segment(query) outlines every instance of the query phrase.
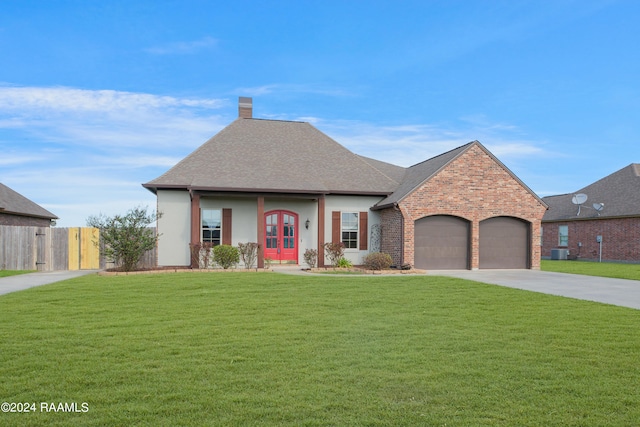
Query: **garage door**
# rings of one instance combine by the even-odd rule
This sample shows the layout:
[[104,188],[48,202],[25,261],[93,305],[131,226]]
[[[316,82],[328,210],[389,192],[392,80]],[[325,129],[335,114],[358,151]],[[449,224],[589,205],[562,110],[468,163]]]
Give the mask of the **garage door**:
[[414,253],[415,267],[421,269],[469,269],[469,222],[461,218],[442,215],[424,217],[414,222]]
[[479,229],[479,263],[480,268],[491,269],[523,269],[529,267],[529,229],[530,231],[529,223],[516,218],[506,217],[495,217],[480,222]]

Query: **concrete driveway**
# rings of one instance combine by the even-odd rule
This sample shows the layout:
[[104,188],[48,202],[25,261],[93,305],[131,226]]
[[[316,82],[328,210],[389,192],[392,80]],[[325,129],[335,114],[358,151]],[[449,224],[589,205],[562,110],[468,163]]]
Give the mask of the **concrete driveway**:
[[632,280],[607,278],[532,270],[444,270],[442,271],[429,271],[427,275],[434,275],[454,277],[519,289],[615,305],[637,309],[640,309],[640,281]]
[[39,272],[24,274],[0,278],[0,295],[21,290],[69,279],[95,273],[99,270],[80,270],[78,271],[65,271]]

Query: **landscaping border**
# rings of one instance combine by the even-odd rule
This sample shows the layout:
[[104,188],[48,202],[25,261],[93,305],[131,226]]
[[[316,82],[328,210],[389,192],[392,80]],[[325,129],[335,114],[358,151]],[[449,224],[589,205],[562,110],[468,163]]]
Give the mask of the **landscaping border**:
[[273,272],[273,269],[260,269],[256,268],[248,269],[243,268],[239,269],[201,269],[179,268],[167,268],[163,269],[143,270],[127,271],[102,271],[98,272],[98,275],[105,276],[125,276],[129,275],[152,274],[188,273],[212,273],[251,272],[255,273],[268,272]]

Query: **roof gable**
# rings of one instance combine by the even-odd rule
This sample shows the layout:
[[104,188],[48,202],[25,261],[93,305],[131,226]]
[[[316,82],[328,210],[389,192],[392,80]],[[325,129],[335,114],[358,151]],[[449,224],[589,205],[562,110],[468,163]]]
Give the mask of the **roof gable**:
[[468,148],[473,143],[470,143],[452,150],[407,168],[403,181],[392,194],[377,204],[376,207],[380,208],[398,203],[417,188],[427,181],[440,170]]
[[154,192],[159,188],[186,188],[204,190],[332,193],[377,194],[383,195],[390,194],[400,183],[363,158],[353,153],[308,123],[284,121],[239,118],[214,136],[160,177],[143,185]]
[[[631,164],[573,193],[544,197],[543,199],[550,207],[542,221],[553,221],[575,219],[581,219],[634,216],[640,216],[640,164]],[[580,210],[580,215],[578,215],[578,207],[572,203],[573,194],[585,193],[589,198]],[[604,203],[604,209],[599,212],[591,208],[594,203]]]
[[455,160],[473,147],[478,147],[484,152],[497,164],[503,169],[528,192],[538,200],[542,205],[547,206],[542,199],[541,199],[486,148],[478,141],[471,142],[425,161],[409,167],[401,184],[395,192],[377,204],[375,208],[380,209],[397,204],[427,182]]
[[58,217],[53,214],[0,182],[0,213],[5,213],[9,214],[33,217],[49,219],[57,219]]

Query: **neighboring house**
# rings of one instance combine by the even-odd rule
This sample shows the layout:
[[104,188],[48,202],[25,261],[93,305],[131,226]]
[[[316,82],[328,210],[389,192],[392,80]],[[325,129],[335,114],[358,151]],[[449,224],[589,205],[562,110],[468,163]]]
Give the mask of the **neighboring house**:
[[[259,242],[262,246],[257,260],[260,268],[267,257],[275,262],[303,264],[304,250],[315,249],[322,255],[325,242],[342,242],[345,246],[345,257],[358,265],[369,252],[381,251],[390,254],[397,265],[407,264],[426,269],[540,268],[540,223],[547,206],[479,142],[474,141],[439,156],[407,168],[356,155],[306,122],[252,119],[252,99],[241,97],[237,119],[161,176],[142,185],[157,195],[158,210],[163,214],[159,221],[158,264],[164,266],[190,266],[189,243],[237,244],[241,242]],[[320,255],[319,264],[327,262]]]
[[[568,251],[568,257],[595,260],[640,262],[640,164],[631,164],[626,167],[581,189],[574,193],[546,197],[542,199],[549,205],[549,209],[543,218],[542,258],[551,258],[553,249],[563,249]],[[567,251],[555,251],[555,258],[563,258]]]
[[10,188],[0,183],[0,225],[31,226],[46,227],[50,227],[53,220],[58,219],[58,217]]

